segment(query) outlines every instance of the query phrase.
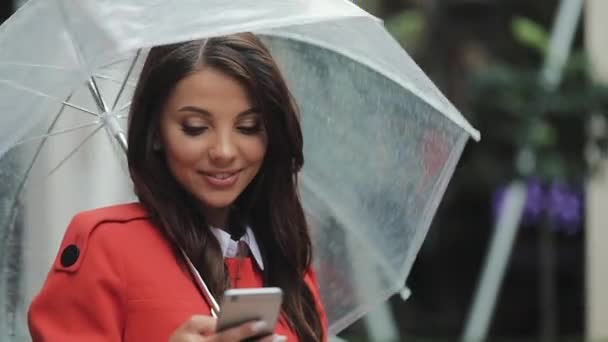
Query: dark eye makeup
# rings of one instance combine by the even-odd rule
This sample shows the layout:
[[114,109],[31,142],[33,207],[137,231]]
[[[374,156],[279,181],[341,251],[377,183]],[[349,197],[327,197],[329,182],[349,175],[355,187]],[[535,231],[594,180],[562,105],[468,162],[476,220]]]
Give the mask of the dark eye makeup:
[[250,135],[256,134],[262,131],[263,130],[263,126],[259,123],[255,123],[246,125],[241,125],[237,126],[237,129],[241,132],[245,134]]
[[193,125],[189,125],[183,124],[181,128],[184,133],[189,136],[196,136],[201,134],[209,128],[207,126]]
[[[243,134],[248,135],[253,135],[258,134],[264,130],[264,126],[259,117],[256,114],[255,116],[250,114],[248,117],[242,118],[236,123],[236,129]],[[209,125],[203,122],[198,122],[198,120],[190,122],[186,121],[181,123],[181,129],[185,135],[190,136],[197,136],[202,134],[209,129]]]

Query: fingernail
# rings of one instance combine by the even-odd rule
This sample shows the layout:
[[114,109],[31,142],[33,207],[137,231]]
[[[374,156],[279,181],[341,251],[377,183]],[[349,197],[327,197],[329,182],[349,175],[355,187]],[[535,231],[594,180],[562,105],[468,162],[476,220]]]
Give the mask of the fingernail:
[[287,340],[286,336],[277,336],[271,341],[276,342],[286,342]]
[[268,329],[268,325],[263,321],[257,321],[251,325],[251,328],[254,333],[258,333]]

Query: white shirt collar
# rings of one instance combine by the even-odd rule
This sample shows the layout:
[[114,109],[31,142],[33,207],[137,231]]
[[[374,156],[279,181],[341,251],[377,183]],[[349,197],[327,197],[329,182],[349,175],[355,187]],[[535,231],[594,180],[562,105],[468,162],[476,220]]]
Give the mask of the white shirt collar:
[[[233,240],[232,239],[229,233],[219,228],[211,227],[212,232],[218,241],[220,245],[224,258],[229,257],[236,257],[238,253],[238,242]],[[246,232],[239,240],[247,244],[251,254],[261,270],[264,270],[264,265],[260,249],[254,234],[250,227],[247,227]]]

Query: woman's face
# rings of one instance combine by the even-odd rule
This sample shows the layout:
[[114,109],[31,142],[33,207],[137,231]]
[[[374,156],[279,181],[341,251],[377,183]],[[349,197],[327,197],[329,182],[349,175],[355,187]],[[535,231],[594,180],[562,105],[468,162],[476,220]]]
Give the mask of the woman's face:
[[226,223],[228,208],[251,182],[259,171],[265,156],[267,144],[267,137],[260,115],[254,107],[245,89],[238,81],[216,69],[206,67],[178,82],[164,105],[160,121],[161,147],[171,172],[177,181],[201,202],[205,216],[211,225],[223,227]]

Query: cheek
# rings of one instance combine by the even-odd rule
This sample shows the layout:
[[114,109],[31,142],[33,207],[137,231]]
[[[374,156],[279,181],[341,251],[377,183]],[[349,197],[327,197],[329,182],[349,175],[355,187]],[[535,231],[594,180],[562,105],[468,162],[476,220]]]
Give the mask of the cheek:
[[172,168],[189,166],[197,163],[200,158],[200,144],[193,140],[183,136],[180,132],[171,136],[167,136],[164,143],[164,150],[166,159]]
[[261,163],[265,156],[267,147],[264,140],[260,139],[250,143],[246,145],[245,150],[245,154],[250,163]]
[[175,149],[173,153],[167,153],[166,157],[169,165],[175,177],[189,179],[191,173],[196,169],[200,159],[200,154],[186,146],[182,146]]

